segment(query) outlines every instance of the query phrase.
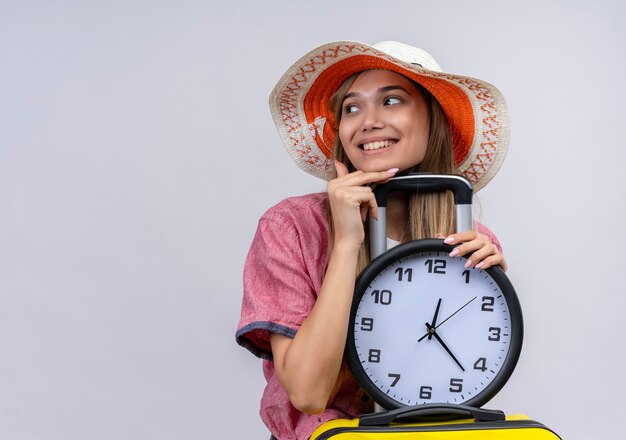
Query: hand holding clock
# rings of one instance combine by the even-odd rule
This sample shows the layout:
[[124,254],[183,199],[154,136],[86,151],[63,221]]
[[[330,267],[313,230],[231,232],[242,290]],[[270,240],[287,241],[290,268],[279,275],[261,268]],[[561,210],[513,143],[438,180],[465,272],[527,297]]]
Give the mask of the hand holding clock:
[[468,268],[486,269],[497,264],[506,272],[508,266],[504,257],[498,248],[490,239],[487,235],[472,230],[449,235],[444,239],[444,243],[451,245],[461,244],[450,253],[450,257],[461,256],[472,253],[464,267]]

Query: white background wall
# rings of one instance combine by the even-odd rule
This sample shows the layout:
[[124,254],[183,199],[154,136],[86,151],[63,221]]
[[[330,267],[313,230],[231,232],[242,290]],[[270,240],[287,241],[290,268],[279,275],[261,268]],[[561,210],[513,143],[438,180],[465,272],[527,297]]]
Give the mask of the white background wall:
[[518,369],[503,391],[486,406],[527,414],[551,426],[566,439],[615,438],[623,427],[625,342],[624,235],[624,135],[626,3],[619,1],[340,1],[106,1],[1,1],[0,6],[0,439],[204,439],[208,438],[265,439],[269,436],[256,415],[263,382],[259,361],[233,342],[240,306],[242,265],[259,216],[281,198],[325,189],[322,182],[301,172],[282,150],[266,105],[270,89],[290,64],[310,49],[329,40],[350,39],[373,43],[391,38],[430,50],[447,71],[477,76],[497,85],[508,100],[511,116],[511,146],[502,171],[480,195],[484,221],[500,236],[525,313],[526,339]]

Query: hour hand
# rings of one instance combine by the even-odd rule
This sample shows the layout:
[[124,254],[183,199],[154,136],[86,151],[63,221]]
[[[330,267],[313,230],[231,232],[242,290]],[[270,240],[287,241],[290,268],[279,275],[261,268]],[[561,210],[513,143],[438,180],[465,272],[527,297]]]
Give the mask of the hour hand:
[[[428,337],[429,340],[431,340],[433,335],[434,330],[435,326],[436,328],[438,315],[440,308],[440,307],[442,300],[443,299],[439,298],[436,308],[432,323],[432,324],[429,325],[433,328],[433,332],[429,330],[425,335],[418,339],[418,342],[421,342],[424,338]],[[427,324],[426,323],[427,327],[429,326],[428,322]]]
[[[436,308],[435,312],[431,325],[433,329],[436,328],[438,315],[440,308],[440,307],[442,300],[443,299],[439,298]],[[429,340],[432,339],[433,333],[432,334],[429,330],[428,338]]]

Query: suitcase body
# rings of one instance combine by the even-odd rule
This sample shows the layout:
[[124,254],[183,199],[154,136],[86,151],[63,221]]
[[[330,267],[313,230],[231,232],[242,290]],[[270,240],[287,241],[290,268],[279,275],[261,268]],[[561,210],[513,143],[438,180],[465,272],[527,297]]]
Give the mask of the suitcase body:
[[[383,439],[398,440],[511,440],[517,439],[540,440],[559,440],[559,436],[544,425],[523,415],[506,416],[500,411],[485,410],[461,405],[439,405],[433,404],[365,415],[358,419],[338,419],[327,422],[319,427],[311,436],[310,440],[379,440]],[[406,420],[407,416],[418,417],[424,412],[432,412],[434,407],[440,419],[448,413],[449,417],[459,417],[459,413],[468,412],[472,418],[459,418],[443,421],[432,421],[434,416],[430,416],[431,421],[414,422]]]

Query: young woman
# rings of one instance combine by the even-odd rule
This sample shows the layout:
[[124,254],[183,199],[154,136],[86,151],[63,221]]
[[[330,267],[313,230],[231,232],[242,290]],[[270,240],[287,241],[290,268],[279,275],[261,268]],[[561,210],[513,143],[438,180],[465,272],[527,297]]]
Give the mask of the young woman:
[[[424,51],[398,43],[386,42],[372,47],[356,42],[333,42],[313,50],[288,70],[269,97],[272,113],[285,147],[304,170],[329,180],[327,192],[286,199],[263,214],[245,265],[242,316],[236,336],[238,343],[265,360],[263,368],[268,383],[261,403],[261,417],[278,439],[306,439],[322,422],[339,417],[354,417],[372,410],[373,403],[354,381],[342,360],[356,275],[369,263],[367,231],[364,222],[367,215],[378,216],[372,186],[399,174],[415,171],[464,174],[478,190],[492,178],[504,158],[508,142],[508,118],[504,101],[495,87],[476,79],[443,73],[434,59]],[[387,234],[390,245],[414,239],[438,237],[455,246],[454,255],[473,253],[467,267],[487,268],[495,264],[507,268],[499,243],[491,232],[476,222],[474,230],[454,233],[454,207],[450,194],[397,194],[392,195],[387,205]]]

